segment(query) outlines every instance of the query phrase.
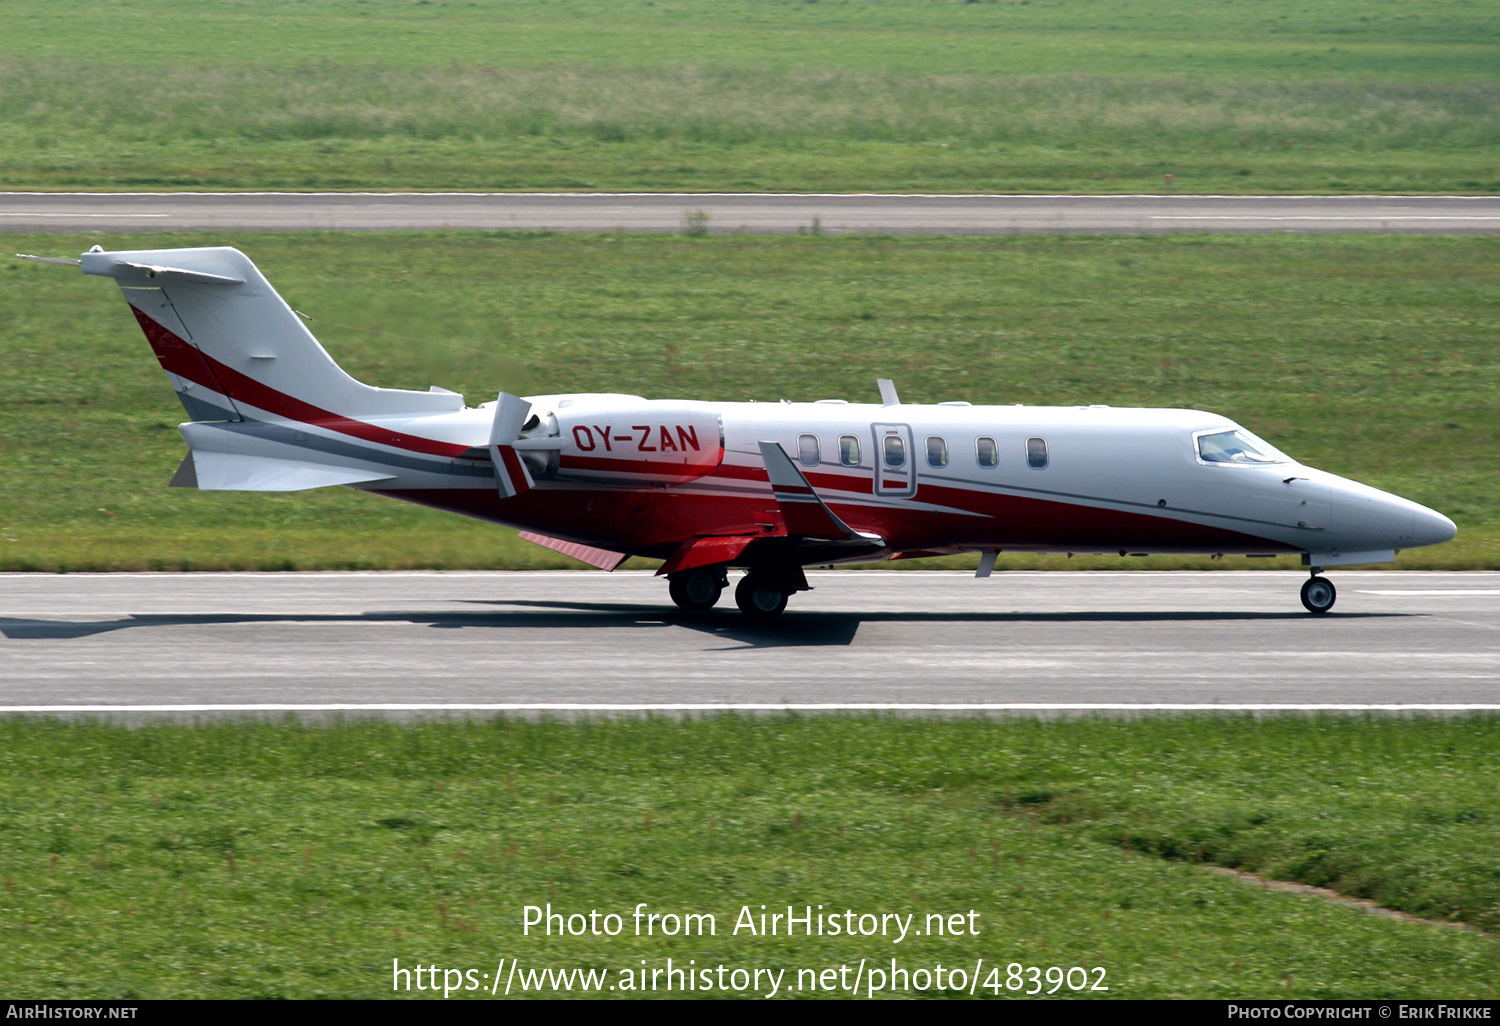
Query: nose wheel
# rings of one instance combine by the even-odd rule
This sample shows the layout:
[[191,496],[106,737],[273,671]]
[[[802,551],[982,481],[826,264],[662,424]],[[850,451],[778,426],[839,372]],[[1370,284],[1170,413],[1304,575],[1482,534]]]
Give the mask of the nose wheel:
[[1337,595],[1336,589],[1332,582],[1315,572],[1303,585],[1301,591],[1301,602],[1310,613],[1319,614],[1328,612],[1334,605]]

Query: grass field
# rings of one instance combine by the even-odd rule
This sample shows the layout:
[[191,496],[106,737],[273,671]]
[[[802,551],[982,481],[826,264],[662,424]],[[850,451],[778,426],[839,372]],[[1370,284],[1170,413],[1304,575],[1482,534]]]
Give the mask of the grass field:
[[[533,969],[634,969],[666,963],[798,969],[856,965],[997,966],[1001,997],[1009,964],[1104,967],[1108,997],[1496,997],[1500,952],[1495,936],[1380,918],[1318,898],[1281,894],[1204,871],[1215,864],[1328,886],[1439,920],[1496,930],[1499,905],[1495,718],[1412,720],[1201,718],[1057,722],[767,718],[553,723],[354,724],[321,728],[249,723],[139,728],[0,722],[1,990],[14,998],[390,996],[392,960],[491,973],[502,956]],[[731,931],[742,906],[907,914],[977,912],[976,933],[955,937],[760,937]],[[522,906],[551,904],[555,911],[623,914],[626,929],[618,937],[522,935]],[[714,937],[634,937],[629,915],[640,901],[656,912],[713,913]]]
[[[1398,567],[1500,568],[1499,366],[1495,356],[1500,287],[1497,239],[1318,236],[1096,238],[684,237],[463,234],[278,234],[224,237],[251,255],[351,374],[375,384],[423,389],[437,383],[482,401],[500,391],[628,390],[655,397],[810,400],[830,396],[873,402],[876,376],[895,377],[905,401],[1194,406],[1234,417],[1305,462],[1402,494],[1451,515],[1461,527],[1455,543],[1402,554]],[[74,270],[0,260],[0,569],[41,570],[573,566],[499,529],[341,489],[289,494],[200,493],[164,487],[185,450],[174,427],[184,416],[114,286]],[[200,237],[137,236],[126,239],[13,236],[13,249],[74,254],[92,244],[198,245]],[[1224,566],[1187,560],[1109,559],[1090,566]],[[1028,557],[1007,557],[1010,566],[1051,565]]]
[[[391,960],[491,973],[501,957],[538,969],[662,967],[666,959],[796,972],[898,957],[905,967],[1104,966],[1112,997],[1497,997],[1497,720],[1205,719],[1033,722],[762,718],[691,721],[109,727],[0,720],[0,992],[14,998],[390,996]],[[925,2],[266,0],[0,1],[0,189],[531,189],[1156,192],[1170,173],[1179,192],[1500,192],[1500,9],[1464,0]],[[906,400],[1183,405],[1235,416],[1297,457],[1435,506],[1461,525],[1456,543],[1402,556],[1399,567],[1500,567],[1496,244],[1489,238],[1250,237],[933,239],[238,233],[227,236],[15,237],[9,249],[71,256],[88,246],[236,244],[252,255],[349,371],[374,384],[462,389],[476,403],[498,391],[621,390],[699,398],[873,398],[875,376],[895,376]],[[65,270],[0,259],[0,570],[575,566],[502,530],[340,489],[285,495],[168,492],[182,414],[113,286]],[[739,907],[821,904],[865,913],[979,912],[978,936],[889,941],[729,936]],[[643,900],[655,911],[714,912],[720,931],[704,940],[521,936],[522,905],[628,913]],[[1211,865],[1322,885],[1468,930],[1402,922],[1208,873]]]
[[579,2],[373,3],[326,0],[230,3],[55,0],[46,4],[7,4],[0,48],[0,178],[6,188],[167,189],[184,188],[1015,191],[1159,191],[1170,173],[1179,192],[1500,192],[1500,13],[1490,5],[1459,1],[1333,0],[1312,7],[1292,0],[1207,4],[1186,0],[1040,0],[1029,2]]

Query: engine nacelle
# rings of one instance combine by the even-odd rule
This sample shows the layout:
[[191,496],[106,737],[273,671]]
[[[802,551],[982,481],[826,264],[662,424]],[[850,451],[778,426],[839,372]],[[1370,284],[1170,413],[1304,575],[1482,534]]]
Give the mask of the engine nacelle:
[[644,402],[640,406],[597,409],[560,409],[553,411],[562,447],[558,451],[557,478],[628,484],[669,484],[692,480],[713,472],[723,461],[724,445],[722,422],[715,411],[698,403]]

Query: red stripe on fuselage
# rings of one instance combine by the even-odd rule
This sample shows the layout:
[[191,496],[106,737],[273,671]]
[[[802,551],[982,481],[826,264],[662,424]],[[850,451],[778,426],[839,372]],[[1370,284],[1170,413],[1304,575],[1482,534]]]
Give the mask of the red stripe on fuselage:
[[381,444],[424,454],[453,457],[466,452],[468,447],[393,431],[336,414],[276,390],[216,360],[132,307],[154,352],[165,370],[223,394],[236,401],[242,401],[278,416]]
[[225,388],[215,378],[205,356],[195,347],[150,318],[132,305],[131,309],[143,331],[146,338],[164,371],[227,395]]
[[[697,461],[681,461],[669,459],[632,459],[585,456],[569,453],[561,454],[559,464],[565,471],[603,473],[625,473],[647,475],[662,481],[683,482],[699,478],[713,472],[721,466],[718,460],[722,460],[723,450],[717,449],[718,461],[711,454]],[[760,476],[764,480],[766,475],[762,469]]]

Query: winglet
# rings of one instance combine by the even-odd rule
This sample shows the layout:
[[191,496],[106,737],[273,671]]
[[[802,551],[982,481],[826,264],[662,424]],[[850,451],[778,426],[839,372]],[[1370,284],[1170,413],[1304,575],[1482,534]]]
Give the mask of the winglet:
[[900,401],[892,379],[880,378],[877,382],[882,400],[882,406],[899,406]]
[[875,538],[853,530],[834,514],[814,490],[798,467],[794,464],[777,442],[759,441],[759,446],[772,488],[789,534],[812,538],[835,539]]

